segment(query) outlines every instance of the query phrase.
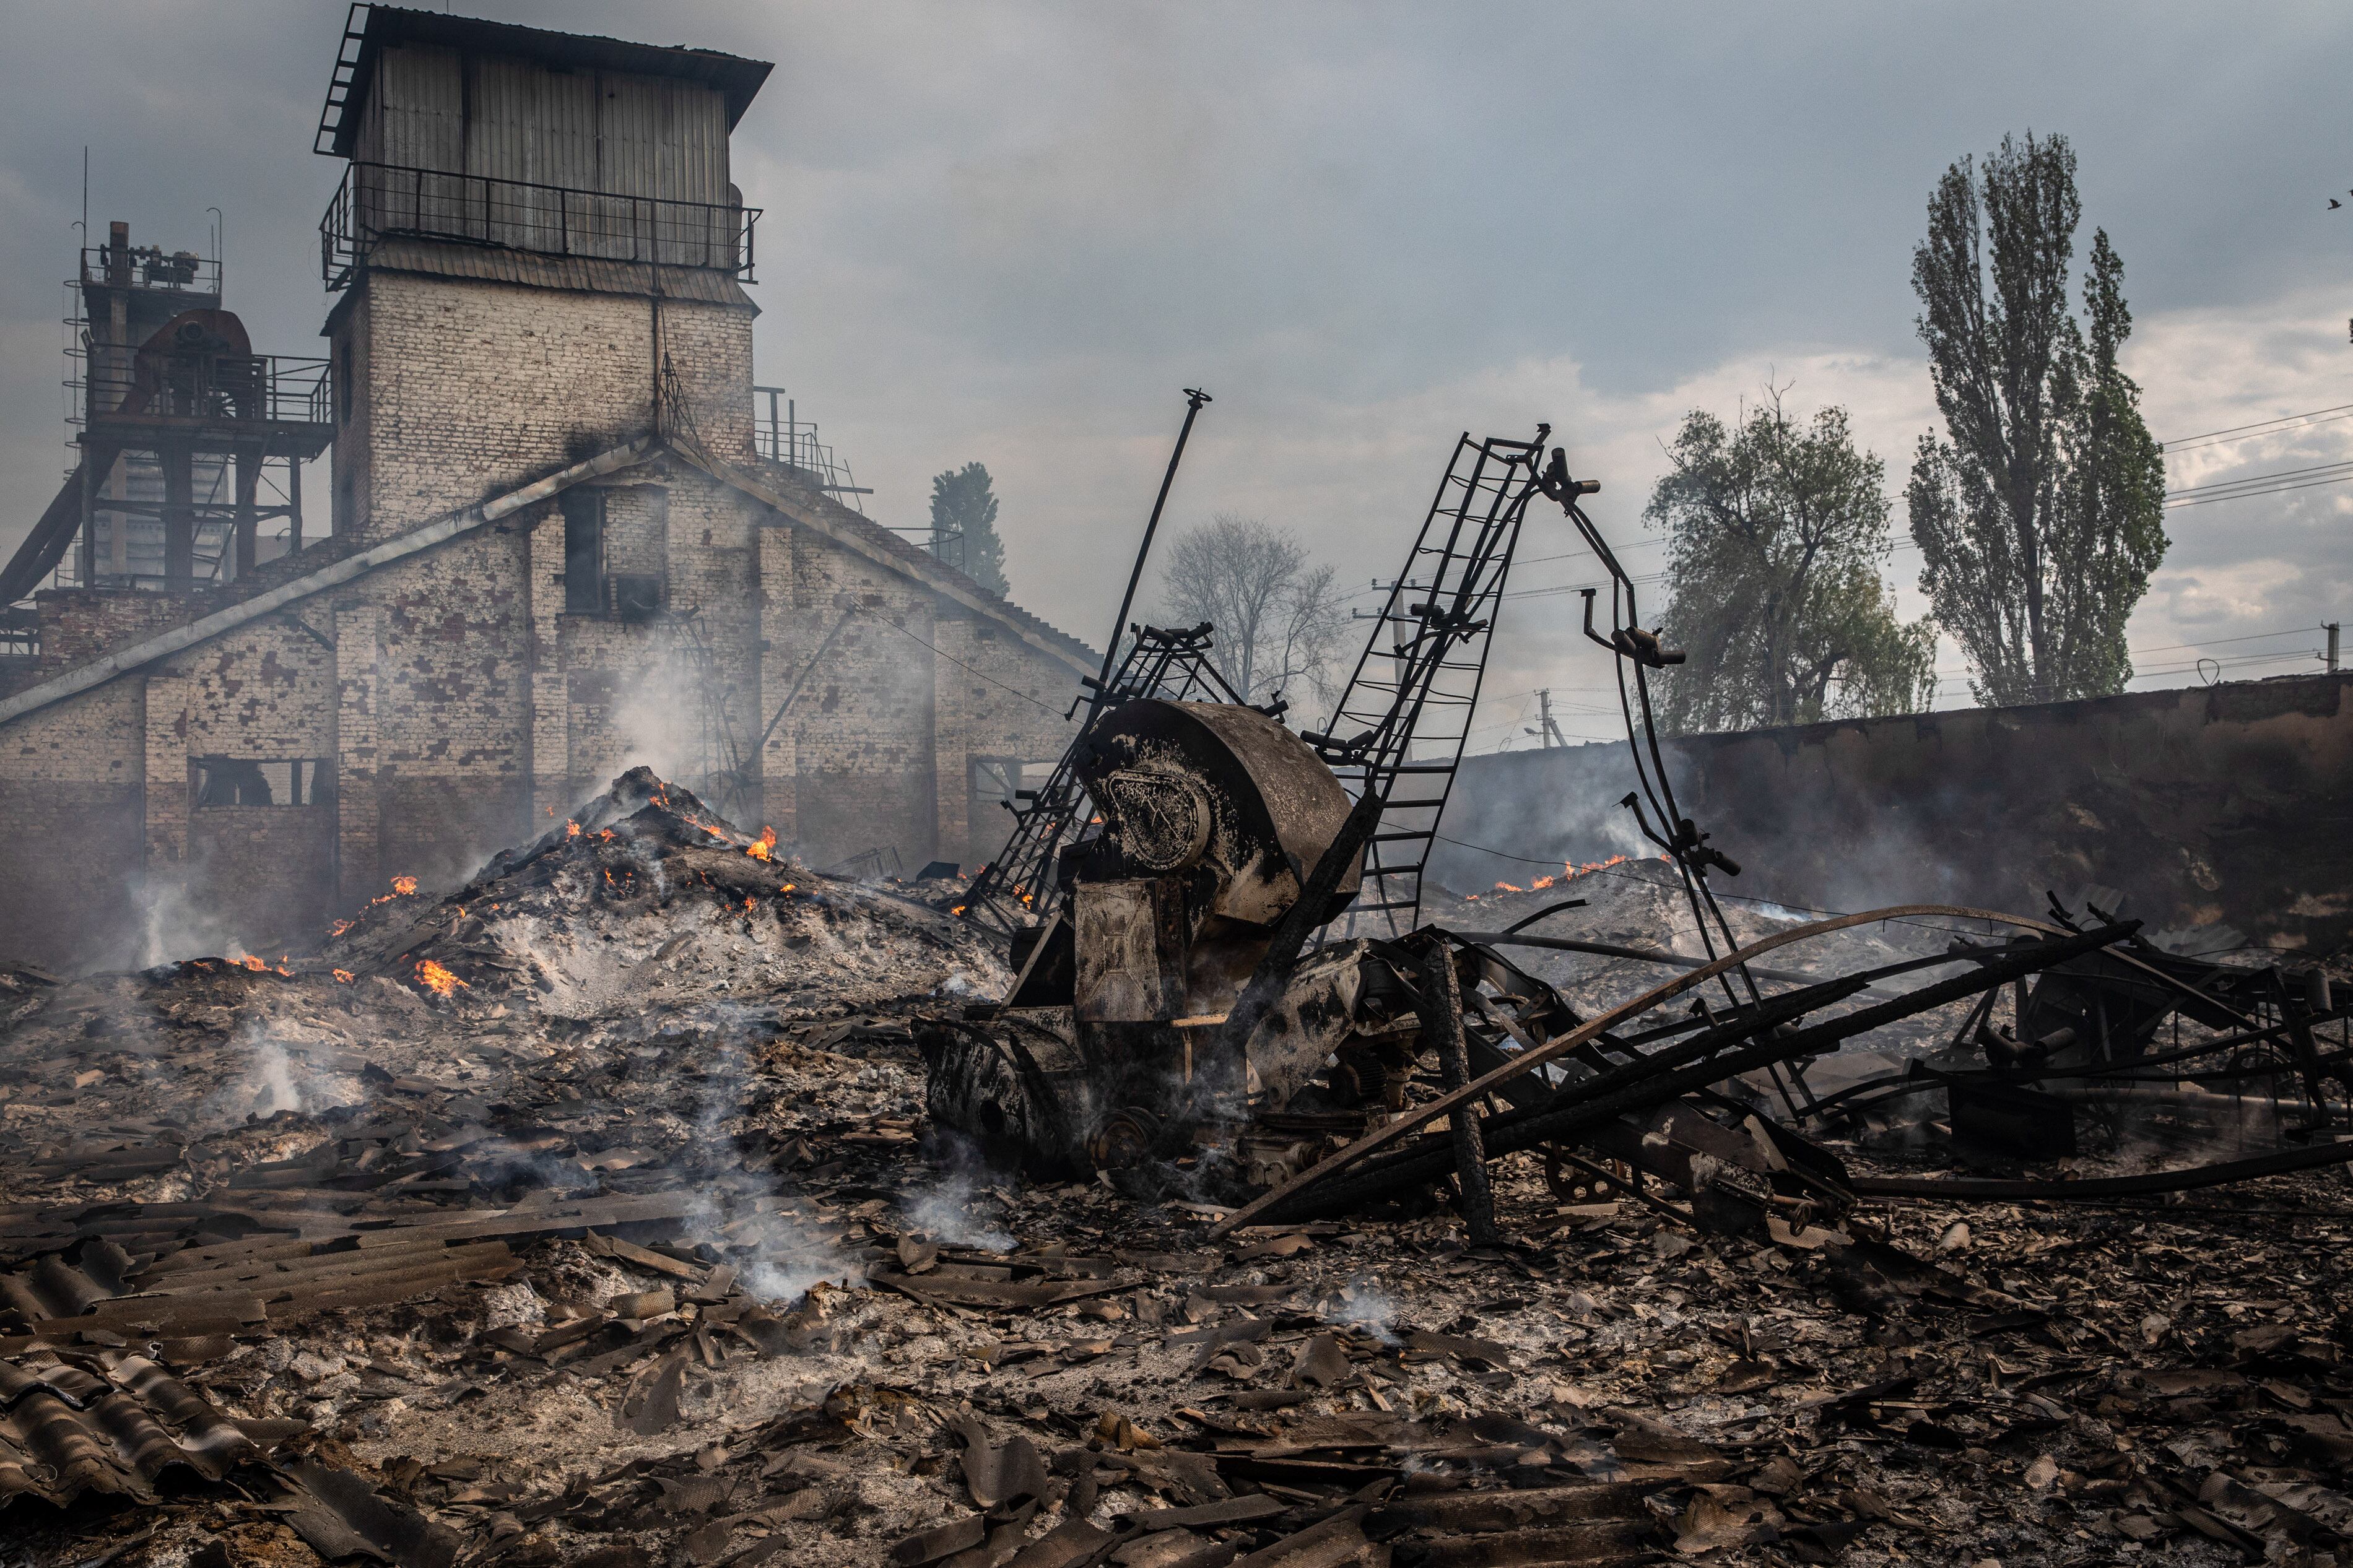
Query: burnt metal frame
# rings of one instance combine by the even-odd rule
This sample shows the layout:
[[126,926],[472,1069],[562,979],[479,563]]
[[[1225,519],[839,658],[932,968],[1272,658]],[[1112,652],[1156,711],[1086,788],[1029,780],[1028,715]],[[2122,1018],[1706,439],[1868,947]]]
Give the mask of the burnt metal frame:
[[[1674,864],[1707,959],[1717,957],[1719,937],[1725,952],[1736,952],[1740,947],[1706,878],[1710,865],[1737,877],[1739,865],[1706,842],[1708,836],[1680,810],[1664,762],[1645,671],[1684,662],[1684,653],[1662,647],[1655,633],[1641,626],[1634,583],[1579,503],[1580,497],[1599,492],[1599,481],[1572,479],[1562,449],[1555,448],[1540,479],[1544,493],[1559,506],[1610,577],[1610,635],[1603,637],[1592,625],[1596,589],[1582,591],[1585,637],[1612,652],[1623,721],[1639,786],[1620,803],[1633,813],[1638,829]],[[1813,1103],[1799,1062],[1782,1062],[1767,1063],[1767,1072],[1792,1116],[1801,1115],[1798,1097]],[[1762,994],[1746,963],[1736,963],[1717,979],[1727,1001],[1737,1008],[1744,989],[1751,1005],[1761,1004]],[[1661,826],[1655,831],[1642,807],[1645,801]]]
[[1137,625],[1124,658],[1108,680],[1090,680],[1092,705],[1079,732],[1058,761],[1049,780],[1035,791],[1017,790],[1016,799],[1028,805],[1006,804],[1017,821],[1003,850],[976,875],[957,912],[1008,935],[1032,923],[1050,902],[1061,849],[1089,836],[1082,814],[1087,796],[1078,782],[1076,761],[1099,719],[1129,700],[1148,697],[1175,701],[1202,700],[1235,706],[1247,705],[1210,660],[1211,628],[1207,623],[1181,630]]
[[[1027,808],[1007,802],[1017,821],[1002,851],[975,875],[965,901],[954,910],[1009,936],[1030,924],[1050,901],[1060,852],[1066,844],[1086,836],[1081,816],[1085,798],[1076,776],[1076,761],[1103,714],[1126,701],[1144,697],[1248,705],[1209,660],[1211,626],[1208,622],[1184,631],[1127,623],[1126,619],[1194,424],[1211,396],[1200,388],[1187,388],[1186,415],[1150,513],[1098,677],[1082,678],[1082,692],[1064,717],[1069,720],[1083,703],[1089,711],[1043,787],[1035,792],[1016,790],[1016,799],[1029,801]],[[1120,653],[1124,627],[1134,636],[1124,656]],[[1279,702],[1260,710],[1278,717],[1283,706]]]

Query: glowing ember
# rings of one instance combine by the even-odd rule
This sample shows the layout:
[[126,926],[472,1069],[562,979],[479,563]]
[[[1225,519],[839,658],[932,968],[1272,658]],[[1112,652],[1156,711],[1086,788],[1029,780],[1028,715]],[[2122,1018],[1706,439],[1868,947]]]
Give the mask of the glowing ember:
[[416,979],[420,987],[445,997],[452,994],[455,989],[469,985],[438,961],[427,959],[418,963],[416,972]]
[[772,859],[772,851],[777,840],[777,835],[773,826],[764,826],[761,837],[746,847],[746,853],[754,858],[765,861]]
[[567,838],[575,838],[581,836],[582,830],[576,820],[567,820],[565,826]]
[[398,876],[391,879],[391,886],[395,896],[404,897],[416,895],[418,880],[413,876]]
[[355,977],[352,972],[338,968],[332,971],[332,975],[337,983],[347,984],[353,983]]
[[331,927],[331,936],[339,937],[353,927],[356,921],[351,919],[337,919]]

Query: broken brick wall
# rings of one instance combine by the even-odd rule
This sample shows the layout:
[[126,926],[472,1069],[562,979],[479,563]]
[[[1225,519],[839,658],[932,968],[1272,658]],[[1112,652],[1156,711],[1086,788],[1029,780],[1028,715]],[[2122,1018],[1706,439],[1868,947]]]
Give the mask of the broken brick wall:
[[136,903],[143,878],[143,682],[128,679],[83,693],[0,729],[0,958],[20,959],[60,970],[77,966],[84,952],[99,952],[116,965],[134,962]]
[[1018,784],[1019,764],[1052,764],[1067,747],[1076,724],[1064,717],[1080,690],[1075,671],[1029,648],[1011,630],[944,600],[935,624],[937,742],[934,787],[938,814],[936,858],[958,861],[968,873],[994,858],[1011,832],[1015,818],[997,804],[1005,779]]
[[[1738,879],[1716,879],[1722,891],[1839,910],[1909,901],[1954,902],[2039,915],[2048,889],[2068,899],[2088,884],[2123,891],[2128,913],[2160,930],[2226,922],[2254,942],[2327,950],[2353,933],[2353,676],[2295,677],[2007,709],[1971,709],[1668,741],[1669,770],[1683,806],[1745,870]],[[1635,784],[1623,742],[1468,758],[1453,787],[1431,873],[1444,886],[1470,891],[1503,880],[1524,884],[1562,862],[1594,860],[1638,843],[1619,801]]]

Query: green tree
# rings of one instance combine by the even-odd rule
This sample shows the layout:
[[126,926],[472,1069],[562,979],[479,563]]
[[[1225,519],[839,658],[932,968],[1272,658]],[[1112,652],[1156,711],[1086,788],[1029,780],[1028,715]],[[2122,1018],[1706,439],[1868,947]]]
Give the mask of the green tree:
[[1906,490],[1912,535],[1924,552],[1921,587],[1972,665],[1972,687],[1980,702],[2003,704],[2115,693],[2132,677],[2124,628],[2168,544],[2161,526],[2164,483],[2161,452],[2138,414],[2138,388],[2116,361],[2132,322],[2122,291],[2122,265],[2104,230],[2094,230],[2081,324],[2068,310],[2067,283],[2080,214],[2073,153],[2063,135],[2008,139],[1978,168],[1966,157],[1946,171],[1930,200],[1927,238],[1914,253],[1914,286],[1925,308],[1918,322],[1947,437],[1923,436]]
[[934,477],[931,507],[932,531],[927,546],[935,556],[963,572],[1000,598],[1010,594],[1005,573],[1003,545],[994,527],[998,510],[989,475],[984,465],[975,462]]
[[1690,413],[1668,451],[1672,466],[1655,489],[1644,517],[1668,539],[1667,594],[1662,636],[1687,651],[1687,663],[1665,671],[1662,721],[1671,730],[1687,732],[1807,723],[1828,717],[1917,711],[1934,699],[1934,631],[1926,624],[1899,624],[1876,566],[1891,549],[1883,463],[1854,445],[1844,409],[1826,407],[1804,424],[1790,416],[1776,390],[1731,426],[1703,410]]

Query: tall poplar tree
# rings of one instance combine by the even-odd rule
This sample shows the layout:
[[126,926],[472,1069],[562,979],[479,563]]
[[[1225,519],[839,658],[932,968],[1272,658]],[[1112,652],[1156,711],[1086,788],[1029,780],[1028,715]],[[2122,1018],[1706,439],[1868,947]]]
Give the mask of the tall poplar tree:
[[990,592],[1001,597],[1008,595],[1009,585],[1004,571],[1004,549],[994,526],[999,509],[986,466],[975,461],[961,468],[934,476],[931,507],[932,529],[928,547],[936,557],[962,571]]
[[2068,279],[2081,214],[2073,150],[2062,135],[2005,139],[1978,169],[1966,157],[1950,166],[1931,195],[1927,237],[1914,254],[1914,285],[1925,310],[1918,321],[1946,435],[1921,437],[1907,491],[1911,532],[1924,553],[1921,588],[1972,666],[1972,687],[1981,703],[2006,704],[2115,693],[2131,676],[2124,627],[2164,552],[2162,454],[2138,414],[2138,387],[2119,367],[2117,354],[2131,328],[2119,260],[2104,229],[2094,231],[2080,324],[2068,309]]

